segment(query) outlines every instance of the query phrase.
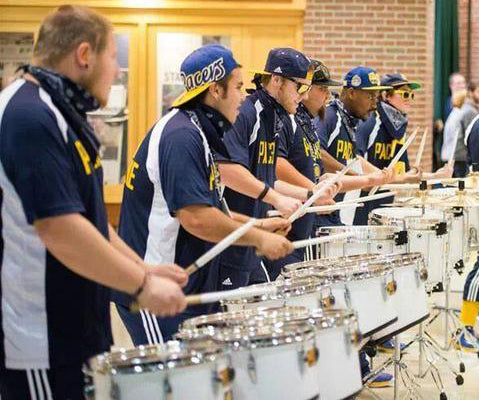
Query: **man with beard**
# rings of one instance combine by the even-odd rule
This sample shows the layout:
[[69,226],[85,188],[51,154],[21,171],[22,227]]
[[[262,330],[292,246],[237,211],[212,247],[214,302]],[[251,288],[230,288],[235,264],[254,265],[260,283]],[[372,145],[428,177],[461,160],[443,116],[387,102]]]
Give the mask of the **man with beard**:
[[[282,130],[279,139],[277,168],[276,168],[278,179],[313,191],[320,180],[331,176],[331,174],[324,174],[324,169],[321,158],[321,144],[313,122],[314,117],[324,118],[326,105],[330,95],[329,87],[337,87],[343,85],[331,79],[329,71],[325,65],[317,60],[312,60],[313,70],[312,87],[308,95],[299,105],[293,121],[294,130]],[[292,224],[292,228],[288,235],[289,240],[302,240],[315,235],[313,229],[316,215],[311,213],[303,216]],[[347,176],[342,178],[336,189],[349,190],[369,186],[375,183],[380,183],[383,175],[376,173],[375,175]],[[269,267],[272,280],[279,275],[283,266],[287,264],[304,260],[304,249],[297,249],[287,257],[267,263]]]
[[[326,172],[335,172],[340,170],[354,158],[359,157],[360,165],[355,172],[360,175],[365,174],[376,174],[380,171],[383,176],[374,185],[383,184],[391,181],[394,175],[392,170],[386,168],[381,170],[377,168],[360,156],[357,145],[357,126],[360,120],[365,120],[376,107],[376,100],[380,90],[389,89],[389,86],[381,86],[377,72],[370,68],[361,66],[351,70],[345,75],[342,92],[339,97],[334,99],[327,107],[324,120],[316,118],[315,123],[323,147],[321,151]],[[351,225],[354,217],[354,210],[347,209],[330,214],[318,216],[317,222],[319,226],[323,226],[343,224]],[[349,199],[360,196],[358,190],[347,192],[345,196],[341,194],[336,197],[335,201],[341,201],[345,197]]]
[[[369,162],[378,168],[386,168],[403,146],[405,139],[405,135],[408,125],[408,120],[407,116],[415,96],[414,91],[422,87],[419,83],[408,81],[403,74],[394,73],[385,75],[381,81],[381,85],[393,87],[384,92],[384,97],[378,101],[376,111],[369,117],[367,121],[358,127],[357,141],[359,152]],[[395,182],[417,182],[422,179],[434,179],[452,176],[452,169],[448,164],[434,173],[423,172],[415,168],[411,169],[407,150],[394,167],[396,175]],[[369,202],[360,209],[356,210],[354,225],[367,225],[369,212],[393,201],[393,197]],[[367,196],[368,192],[362,192],[361,196]]]
[[148,265],[123,242],[109,224],[103,199],[103,175],[98,142],[85,114],[107,104],[111,85],[119,72],[112,24],[89,8],[78,6],[61,6],[43,21],[35,44],[33,64],[22,67],[23,75],[3,90],[0,96],[0,180],[1,218],[0,259],[2,308],[0,322],[0,395],[3,400],[56,399],[84,400],[84,385],[83,364],[92,356],[110,350],[112,342],[110,318],[110,288],[121,290],[133,296],[140,305],[159,315],[174,315],[184,309],[186,304],[180,285],[186,283],[188,277],[179,267],[171,264],[154,266]]
[[[311,87],[311,78],[312,72],[309,59],[299,51],[289,48],[276,48],[269,52],[264,72],[256,73],[254,82],[257,87],[245,100],[233,128],[225,134],[224,141],[231,158],[222,160],[219,166],[222,179],[226,186],[225,197],[231,210],[258,218],[265,218],[269,203],[285,215],[292,213],[310,196],[309,190],[278,180],[276,174],[278,139],[282,130],[291,130],[292,126],[289,114],[295,114],[298,105],[307,95]],[[222,254],[220,271],[224,274],[222,283],[225,289],[244,286],[267,278],[266,273],[260,270],[261,258],[250,249],[237,247],[231,247]],[[286,234],[289,226],[280,225],[274,220],[268,223],[267,229],[277,229]]]
[[[188,267],[212,247],[212,243],[220,241],[250,218],[243,215],[228,212],[221,193],[221,181],[217,166],[217,158],[228,159],[229,153],[222,141],[223,134],[235,120],[243,100],[241,68],[229,50],[219,45],[207,45],[196,50],[186,57],[181,66],[181,72],[186,90],[173,104],[172,110],[158,121],[146,136],[135,155],[126,179],[121,212],[119,233],[146,262],[174,261],[182,267]],[[217,304],[190,306],[181,314],[168,318],[155,318],[145,309],[136,314],[128,311],[128,297],[116,295],[116,301],[118,310],[135,344],[158,343],[172,338],[182,320],[214,311]],[[292,251],[292,244],[282,236],[253,227],[235,243],[240,246],[248,246],[270,258],[284,257]],[[218,290],[222,279],[218,256],[192,275],[184,291],[188,293],[202,293]],[[282,229],[290,225],[287,221],[277,217],[276,226]]]

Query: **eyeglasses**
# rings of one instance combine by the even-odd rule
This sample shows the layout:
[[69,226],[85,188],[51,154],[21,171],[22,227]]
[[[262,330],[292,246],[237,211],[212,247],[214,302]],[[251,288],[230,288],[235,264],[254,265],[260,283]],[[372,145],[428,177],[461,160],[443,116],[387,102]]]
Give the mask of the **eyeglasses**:
[[302,83],[293,78],[288,77],[284,77],[284,78],[293,82],[296,84],[296,89],[298,94],[303,95],[307,93],[311,90],[311,85],[309,84]]
[[414,92],[405,90],[395,90],[394,93],[400,95],[403,100],[410,100],[408,99],[414,100],[415,94],[414,96]]

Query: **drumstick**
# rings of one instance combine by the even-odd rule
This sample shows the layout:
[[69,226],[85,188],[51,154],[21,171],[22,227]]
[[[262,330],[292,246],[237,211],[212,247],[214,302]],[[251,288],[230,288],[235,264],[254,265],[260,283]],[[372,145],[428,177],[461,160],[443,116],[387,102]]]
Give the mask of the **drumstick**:
[[191,275],[198,270],[231,245],[235,242],[241,237],[250,229],[255,225],[257,219],[251,218],[248,222],[244,224],[232,232],[214,246],[200,257],[193,263],[184,270],[189,275]]
[[[397,184],[391,183],[393,184],[386,184],[381,186],[381,189],[393,190],[400,190],[419,189],[419,183],[403,184]],[[465,179],[463,178],[440,178],[436,179],[431,179],[426,181],[428,186],[436,184],[450,184],[452,185],[459,181]]]
[[326,243],[340,239],[343,239],[355,236],[355,232],[347,232],[343,233],[320,237],[306,239],[304,240],[300,240],[292,242],[294,248],[297,249],[306,247],[311,245],[315,245],[323,243]]
[[[362,207],[364,202],[380,199],[393,196],[397,193],[395,192],[389,192],[383,193],[362,197],[355,199],[348,200],[334,204],[335,205],[317,206],[309,207],[305,209],[305,213],[314,213],[328,211],[333,211],[353,207]],[[276,210],[271,210],[267,213],[269,217],[279,216],[282,214]]]
[[455,159],[455,153],[457,145],[458,135],[459,137],[460,128],[457,128],[455,134],[454,139],[453,146],[450,159],[448,161],[448,165],[451,166]]
[[203,304],[212,303],[224,300],[233,299],[239,299],[247,297],[259,296],[264,295],[273,295],[277,293],[277,286],[273,285],[264,285],[260,287],[244,287],[237,289],[230,290],[190,295],[186,296],[186,301],[187,305],[196,305]]
[[[332,205],[318,206],[308,207],[305,211],[305,213],[316,213],[321,212],[334,211],[346,208],[360,207],[364,205],[362,204],[346,204],[339,203]],[[275,217],[283,215],[278,211],[276,210],[271,210],[267,212],[268,217]]]
[[289,222],[293,222],[303,214],[304,210],[313,204],[326,190],[328,188],[332,186],[338,182],[353,166],[361,160],[357,159],[357,158],[347,165],[338,173],[331,179],[326,180],[322,186],[308,199],[292,214],[288,218]]
[[[254,226],[257,220],[252,217],[248,222],[244,224],[232,232],[201,256],[193,263],[184,270],[189,276],[191,275],[210,261],[246,233],[250,229]],[[138,301],[134,300],[129,307],[130,312],[139,312],[141,308]]]
[[420,146],[416,157],[415,166],[417,168],[419,168],[421,163],[422,157],[425,147],[428,130],[428,128],[426,128],[422,136]]
[[[391,161],[387,168],[392,169],[396,164],[411,144],[415,138],[419,129],[420,128],[416,127],[412,134],[396,155]],[[379,188],[379,186],[374,186],[369,193],[369,195],[374,195],[377,191]]]

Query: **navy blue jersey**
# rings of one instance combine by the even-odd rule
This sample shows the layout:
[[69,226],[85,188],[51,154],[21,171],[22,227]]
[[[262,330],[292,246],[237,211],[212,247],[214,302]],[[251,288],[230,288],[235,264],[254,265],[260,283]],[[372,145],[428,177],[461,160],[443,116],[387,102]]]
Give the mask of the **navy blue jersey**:
[[[318,183],[322,171],[322,167],[319,137],[312,122],[312,117],[308,112],[304,105],[300,104],[297,111],[293,119],[293,130],[282,130],[279,137],[278,156],[287,159],[296,169],[299,172],[314,183]],[[311,236],[315,217],[315,214],[310,213],[305,215],[293,223],[290,231],[287,236],[291,241],[305,239]]]
[[[278,147],[278,138],[281,130],[293,130],[291,120],[284,109],[268,94],[262,90],[257,90],[245,99],[241,107],[240,112],[232,128],[224,135],[224,141],[230,156],[230,162],[236,163],[245,167],[258,179],[273,187],[276,180],[276,163]],[[265,218],[270,205],[226,188],[225,193],[225,198],[231,210],[246,215],[257,218]],[[242,269],[255,269],[259,262],[259,258],[255,257],[253,248],[235,246],[224,251],[220,257],[223,264]]]
[[469,125],[466,129],[465,134],[465,144],[467,148],[468,160],[468,165],[472,167],[472,164],[479,164],[479,116],[476,116]]
[[103,199],[102,167],[99,159],[91,159],[77,135],[72,130],[45,90],[20,78],[0,93],[0,181],[1,222],[0,257],[1,274],[0,357],[2,366],[13,369],[51,368],[70,365],[79,365],[94,354],[109,350],[112,341],[109,314],[110,290],[74,273],[48,252],[33,226],[34,221],[61,215],[79,213],[91,222],[104,237],[108,238],[108,221]]
[[[379,169],[387,168],[392,160],[401,149],[404,141],[408,123],[407,117],[398,110],[388,103],[380,101],[377,110],[366,121],[358,126],[357,133],[357,144],[359,152],[364,158]],[[404,173],[410,169],[407,150],[401,157],[394,170],[398,173]]]
[[[149,264],[175,263],[186,268],[210,248],[212,244],[190,234],[180,224],[176,216],[177,211],[189,206],[200,205],[221,208],[219,175],[214,156],[195,114],[189,111],[174,109],[158,121],[148,133],[135,154],[126,178],[120,217],[119,233],[123,240]],[[193,293],[215,290],[218,259],[215,259],[191,277],[184,292]],[[128,298],[115,293],[115,301],[128,305]]]
[[[338,99],[334,99],[327,107],[324,119],[322,120],[317,117],[314,121],[322,146],[329,154],[339,162],[345,165],[351,160],[355,158],[358,152],[356,140],[356,131],[359,120],[350,115],[345,109],[342,102]],[[317,216],[317,222],[319,226],[337,225],[341,223],[338,210],[330,214]],[[338,202],[344,200],[344,193],[340,193],[334,198]]]

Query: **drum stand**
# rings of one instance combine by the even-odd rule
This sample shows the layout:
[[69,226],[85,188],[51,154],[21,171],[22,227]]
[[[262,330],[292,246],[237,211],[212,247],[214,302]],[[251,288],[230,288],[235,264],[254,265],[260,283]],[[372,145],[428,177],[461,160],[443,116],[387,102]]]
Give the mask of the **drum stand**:
[[[393,385],[394,395],[393,400],[406,399],[423,399],[419,392],[420,386],[415,380],[413,375],[409,373],[406,363],[402,361],[402,353],[400,347],[400,340],[398,335],[393,338],[394,344],[394,354],[390,357],[382,364],[363,379],[365,387],[375,399],[382,399],[366,385],[373,380],[390,365],[394,365],[394,381]],[[401,381],[406,391],[403,396],[400,397],[399,392],[399,381]],[[412,342],[405,346],[408,347]]]

